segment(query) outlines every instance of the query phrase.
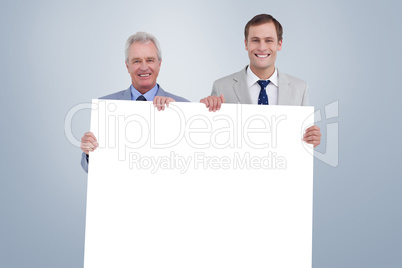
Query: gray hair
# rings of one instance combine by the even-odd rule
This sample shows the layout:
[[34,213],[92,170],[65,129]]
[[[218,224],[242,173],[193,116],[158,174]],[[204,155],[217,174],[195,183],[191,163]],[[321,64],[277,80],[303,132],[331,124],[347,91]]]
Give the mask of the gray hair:
[[129,37],[127,40],[125,48],[125,59],[128,64],[129,58],[128,60],[129,49],[132,44],[136,42],[138,42],[142,44],[148,44],[149,42],[153,42],[156,47],[159,61],[163,60],[162,59],[162,54],[161,50],[160,45],[156,37],[149,33],[145,32],[137,32],[137,33]]

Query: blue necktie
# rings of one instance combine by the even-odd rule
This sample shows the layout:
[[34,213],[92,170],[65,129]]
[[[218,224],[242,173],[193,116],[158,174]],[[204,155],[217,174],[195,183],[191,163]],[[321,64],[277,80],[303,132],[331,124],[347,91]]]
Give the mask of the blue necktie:
[[135,100],[138,101],[147,101],[145,97],[142,95],[141,95]]
[[266,89],[267,85],[271,82],[268,80],[259,80],[256,82],[260,85],[261,89],[258,100],[258,105],[268,105],[268,97],[266,91]]

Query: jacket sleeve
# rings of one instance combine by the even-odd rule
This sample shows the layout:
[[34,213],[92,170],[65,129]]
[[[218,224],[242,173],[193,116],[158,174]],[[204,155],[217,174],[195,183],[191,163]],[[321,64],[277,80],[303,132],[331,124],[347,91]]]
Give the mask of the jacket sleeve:
[[216,80],[213,84],[211,95],[212,96],[220,96],[219,94],[219,90],[217,89]]
[[89,159],[88,160],[87,156],[83,151],[81,159],[81,165],[83,169],[86,173],[88,173],[88,169]]
[[307,106],[309,105],[308,90],[308,86],[306,83],[306,87],[304,93],[302,102],[302,106]]

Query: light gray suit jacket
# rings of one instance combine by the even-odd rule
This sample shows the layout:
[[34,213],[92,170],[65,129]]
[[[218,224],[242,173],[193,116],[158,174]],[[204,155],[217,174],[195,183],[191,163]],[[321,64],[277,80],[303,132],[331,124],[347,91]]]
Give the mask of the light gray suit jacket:
[[[100,98],[100,99],[121,100],[131,100],[131,91],[130,86],[128,89],[117,92]],[[169,97],[173,98],[175,101],[180,102],[189,102],[189,100],[167,92],[165,91],[159,86],[158,92],[157,92],[156,96],[160,96]],[[81,161],[81,165],[85,172],[88,172],[88,161],[87,156],[83,151]]]
[[[211,95],[220,96],[222,93],[227,103],[231,103],[252,104],[247,84],[247,75],[246,71],[248,67],[247,66],[239,72],[230,75],[217,80],[213,83],[213,89]],[[308,106],[308,87],[306,82],[295,77],[283,73],[278,70],[278,105]]]

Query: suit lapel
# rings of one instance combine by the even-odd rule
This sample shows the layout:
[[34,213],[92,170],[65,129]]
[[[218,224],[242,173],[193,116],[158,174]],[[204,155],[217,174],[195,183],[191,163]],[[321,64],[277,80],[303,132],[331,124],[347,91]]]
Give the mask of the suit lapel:
[[251,100],[247,84],[247,77],[246,73],[247,65],[243,70],[237,73],[233,79],[234,81],[233,89],[238,99],[239,103],[244,104],[251,104]]
[[166,96],[166,92],[162,89],[160,85],[158,83],[158,90],[156,96]]
[[119,99],[122,100],[131,100],[131,88],[129,87],[128,89],[122,92],[122,94]]
[[290,85],[290,81],[285,74],[281,73],[278,69],[278,105],[289,105],[290,98],[292,93],[292,89]]

